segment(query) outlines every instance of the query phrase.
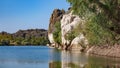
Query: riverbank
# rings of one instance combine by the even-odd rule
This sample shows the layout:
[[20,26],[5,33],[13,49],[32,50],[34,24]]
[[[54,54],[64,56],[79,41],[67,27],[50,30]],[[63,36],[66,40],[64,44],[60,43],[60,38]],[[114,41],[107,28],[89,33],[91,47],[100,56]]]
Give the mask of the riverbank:
[[59,50],[53,48],[49,48],[46,46],[21,46],[23,47],[15,46],[10,46],[12,47],[8,46],[1,46],[0,49],[0,67],[5,68],[17,68],[15,67],[20,68],[120,68],[120,60],[119,58],[117,59],[106,58],[97,56],[88,56],[82,53],[67,51]]
[[88,49],[86,52],[88,54],[96,55],[103,56],[111,57],[116,58],[120,58],[120,45],[114,44],[116,45],[111,46],[107,45],[101,46],[93,46],[89,48]]
[[[98,46],[94,46],[88,47],[84,49],[83,48],[74,46],[70,47],[71,49],[68,50],[71,51],[76,51],[77,49],[77,51],[86,53],[88,55],[95,55],[109,57],[116,58],[120,58],[120,45],[114,44],[116,45],[113,45],[109,46],[111,45]],[[62,46],[58,45],[54,45],[50,44],[52,45],[48,45],[48,47],[53,48],[62,49],[60,50],[65,50]]]

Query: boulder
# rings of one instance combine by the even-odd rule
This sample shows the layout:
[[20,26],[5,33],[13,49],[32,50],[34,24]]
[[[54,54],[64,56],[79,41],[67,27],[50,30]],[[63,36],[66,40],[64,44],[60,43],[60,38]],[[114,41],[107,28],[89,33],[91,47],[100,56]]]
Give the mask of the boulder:
[[88,45],[88,41],[83,34],[79,34],[79,36],[75,37],[72,41],[69,47],[68,46],[68,50],[77,50],[81,51],[85,48],[82,46],[86,45],[84,46]]

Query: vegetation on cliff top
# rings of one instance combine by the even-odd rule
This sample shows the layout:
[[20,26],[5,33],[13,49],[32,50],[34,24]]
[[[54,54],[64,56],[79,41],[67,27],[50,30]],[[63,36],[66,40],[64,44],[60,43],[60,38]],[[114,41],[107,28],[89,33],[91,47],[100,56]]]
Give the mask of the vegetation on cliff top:
[[81,31],[87,38],[91,46],[92,45],[100,45],[105,44],[114,45],[116,43],[120,44],[120,18],[119,19],[120,13],[120,0],[66,0],[71,4],[73,12],[73,13],[78,15],[83,19],[86,21],[85,24],[85,28],[81,29]]
[[20,30],[15,33],[11,34],[10,34],[6,32],[1,32],[0,35],[0,45],[46,45],[48,43],[47,32],[46,30],[42,29],[31,29],[27,30]]

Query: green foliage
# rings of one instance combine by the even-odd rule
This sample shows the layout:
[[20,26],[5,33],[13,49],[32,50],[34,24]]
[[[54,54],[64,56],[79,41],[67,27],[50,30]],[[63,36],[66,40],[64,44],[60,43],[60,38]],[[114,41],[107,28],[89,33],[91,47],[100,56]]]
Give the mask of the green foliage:
[[[95,15],[99,14],[103,14],[104,17],[106,21],[112,21],[110,22],[114,25],[110,27],[113,28],[113,31],[120,34],[119,29],[120,31],[120,26],[119,21],[120,23],[120,17],[119,19],[120,14],[119,11],[120,13],[119,5],[120,7],[120,3],[119,0],[101,0],[103,1],[99,0],[66,0],[71,3],[72,7],[72,9],[74,12],[74,13],[78,15],[82,18],[87,19],[91,18],[91,14],[97,14]],[[105,22],[102,22],[102,20],[98,20],[101,21],[101,25],[103,23],[104,25]]]
[[53,37],[56,43],[57,42],[59,44],[61,44],[61,23],[60,22],[56,22],[55,25],[55,31],[53,33]]
[[[85,14],[89,14],[85,12],[94,12],[95,13],[99,11],[97,10],[101,10],[101,12],[107,12],[113,14],[117,14],[119,13],[119,10],[116,10],[116,13],[115,12],[114,10],[117,9],[118,9],[120,3],[119,0],[67,0],[71,5],[73,10],[74,10],[75,13],[83,16]],[[108,15],[106,14],[105,14],[106,16]]]
[[48,41],[47,37],[36,37],[38,38],[34,37],[29,38],[17,37],[12,37],[12,36],[8,34],[9,35],[4,35],[0,34],[0,45],[45,45],[49,42]]
[[49,63],[50,67],[51,68],[61,68],[61,62],[57,61],[53,61],[55,62],[51,62]]
[[1,40],[1,44],[4,45],[9,45],[10,43],[10,41],[8,40]]
[[80,23],[76,25],[76,27],[66,34],[65,39],[70,40],[72,40],[82,32],[84,32],[82,30],[84,26]]
[[119,19],[120,13],[119,15],[120,10],[119,8],[120,4],[119,0],[66,0],[71,4],[72,8],[72,9],[75,15],[76,14],[78,15],[87,22],[83,23],[85,24],[85,27],[81,28],[76,28],[81,30],[79,32],[83,33],[87,38],[91,46],[92,45],[97,45],[108,44],[112,45],[116,43],[119,43],[120,39],[120,38],[118,38],[116,40],[117,35],[119,37],[120,35],[120,26],[119,21],[120,23],[120,17]]
[[75,31],[73,29],[72,31],[66,34],[65,39],[69,40],[73,40],[76,36]]
[[6,35],[0,35],[0,44],[5,45],[9,45],[10,43],[10,39],[12,39],[12,36],[10,35],[4,34]]
[[[115,38],[114,37],[115,37],[115,33],[111,32],[109,29],[104,28],[103,26],[99,25],[99,22],[98,21],[100,19],[96,18],[96,16],[94,17],[93,20],[90,20],[90,21],[88,20],[88,22],[86,23],[86,29],[85,29],[86,36],[87,37],[89,42],[91,45],[102,45],[102,44],[111,44],[111,45],[115,43]],[[107,24],[104,24],[104,26]],[[95,17],[96,19],[94,19]],[[96,21],[95,20],[96,20]]]
[[79,31],[78,33],[77,29],[73,29],[73,30],[66,34],[65,39],[70,40],[72,41],[75,37],[79,35]]

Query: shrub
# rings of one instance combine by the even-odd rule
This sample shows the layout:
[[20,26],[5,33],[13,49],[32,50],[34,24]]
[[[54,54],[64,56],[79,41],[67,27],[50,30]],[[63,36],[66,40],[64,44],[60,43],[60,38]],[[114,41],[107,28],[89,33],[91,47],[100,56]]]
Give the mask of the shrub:
[[55,31],[53,33],[53,37],[56,43],[61,44],[61,23],[60,22],[56,22],[55,25]]
[[[115,42],[115,37],[116,33],[113,32],[108,29],[107,27],[109,27],[108,22],[104,20],[104,17],[97,16],[93,16],[93,18],[89,19],[85,25],[86,25],[85,31],[86,35],[87,38],[91,46],[92,45],[99,45],[108,44],[113,45],[116,41]],[[98,20],[101,20],[105,23],[103,24],[99,23],[102,22]]]
[[[116,43],[119,43],[120,45],[119,40],[120,42],[120,38],[117,39],[115,38],[120,36],[120,26],[119,24],[120,20],[119,15],[120,17],[118,6],[119,8],[120,2],[117,0],[106,0],[102,1],[96,0],[66,0],[72,5],[72,9],[75,15],[76,14],[78,15],[87,22],[85,22],[85,27],[81,29],[82,28],[77,28],[81,30],[80,32],[84,34],[87,38],[89,43],[91,44],[89,45],[100,45],[107,44],[112,45]],[[74,32],[76,32],[75,30]],[[117,11],[114,11],[115,10]]]

